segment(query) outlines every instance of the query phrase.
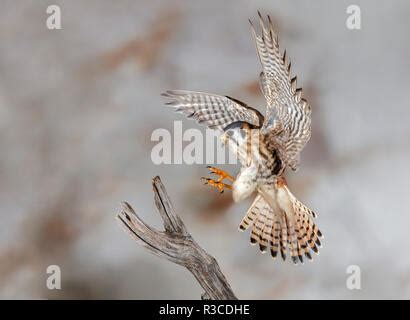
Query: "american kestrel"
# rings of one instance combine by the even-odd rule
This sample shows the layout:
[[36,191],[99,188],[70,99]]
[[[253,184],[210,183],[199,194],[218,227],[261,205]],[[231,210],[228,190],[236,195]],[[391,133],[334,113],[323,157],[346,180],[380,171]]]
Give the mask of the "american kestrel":
[[[182,113],[213,129],[222,131],[221,139],[238,157],[241,167],[240,172],[235,179],[227,173],[216,168],[210,167],[211,172],[220,176],[217,180],[206,178],[206,183],[217,188],[222,192],[226,188],[232,189],[234,202],[237,202],[246,198],[256,191],[256,197],[239,226],[239,230],[245,230],[252,225],[250,241],[253,245],[258,243],[261,251],[265,252],[269,249],[274,259],[279,252],[285,261],[288,249],[293,263],[303,262],[303,255],[312,260],[311,251],[318,253],[318,248],[322,234],[312,219],[316,217],[314,212],[300,202],[290,191],[284,177],[284,171],[288,167],[295,171],[299,165],[299,154],[311,136],[311,109],[306,100],[301,97],[302,90],[296,87],[296,77],[290,78],[290,63],[286,55],[286,51],[282,54],[279,49],[278,38],[274,31],[272,22],[269,15],[267,25],[258,11],[261,33],[257,34],[251,20],[249,20],[256,45],[257,52],[262,68],[260,75],[260,87],[267,103],[265,117],[257,110],[231,97],[192,91],[167,91],[164,96],[171,99],[167,104]],[[225,179],[233,181],[232,185],[224,183]]]

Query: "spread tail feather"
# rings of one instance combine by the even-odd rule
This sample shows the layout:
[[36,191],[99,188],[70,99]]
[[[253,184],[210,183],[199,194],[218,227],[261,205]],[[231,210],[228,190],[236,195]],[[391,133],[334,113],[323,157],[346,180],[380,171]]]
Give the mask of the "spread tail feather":
[[291,212],[285,212],[288,214],[292,216],[295,223],[294,230],[297,236],[297,254],[300,262],[303,262],[303,254],[310,260],[312,260],[312,255],[311,257],[310,250],[311,250],[317,254],[319,253],[318,247],[321,247],[321,243],[320,240],[323,236],[321,232],[313,220],[317,216],[314,212],[304,205],[290,192],[286,184],[282,188],[286,191],[290,204],[291,204],[290,209]]
[[276,258],[279,251],[283,260],[286,260],[288,251],[293,264],[303,263],[303,256],[312,261],[311,251],[318,253],[321,245],[320,239],[323,235],[313,220],[315,213],[304,205],[292,195],[285,183],[274,187],[277,192],[275,207],[271,201],[267,202],[262,194],[258,194],[240,224],[239,228],[242,232],[252,226],[250,241],[254,245],[259,244],[259,247],[262,252],[270,251],[272,258]]
[[254,200],[254,201],[247,211],[246,215],[245,216],[242,220],[239,227],[240,231],[244,231],[249,228],[249,226],[253,224],[255,222],[261,208],[262,204],[262,197],[259,193]]

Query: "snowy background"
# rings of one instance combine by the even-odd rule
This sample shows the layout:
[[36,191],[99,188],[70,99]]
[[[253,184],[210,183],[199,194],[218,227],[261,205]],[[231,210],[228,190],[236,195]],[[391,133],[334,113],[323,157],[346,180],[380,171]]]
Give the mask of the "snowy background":
[[[408,40],[410,2],[406,1],[353,1],[361,7],[363,29],[353,31],[346,28],[346,9],[352,1],[162,1],[9,1],[1,0],[0,27],[0,298],[52,298],[200,299],[202,290],[187,270],[151,255],[132,241],[114,219],[121,200],[127,200],[147,222],[159,228],[161,222],[154,205],[151,178],[160,174],[178,212],[197,241],[216,258],[237,296],[244,299],[322,299],[410,298],[410,257],[408,253],[410,216],[410,175],[409,168],[410,106],[408,98],[410,44]],[[303,153],[301,170],[288,174],[289,184],[294,193],[319,214],[317,222],[325,236],[324,247],[314,262],[295,267],[289,262],[273,261],[249,245],[249,235],[236,231],[249,202],[233,205],[229,192],[222,195],[203,186],[198,178],[207,173],[205,165],[154,165],[151,160],[151,132],[157,128],[173,129],[173,120],[182,120],[181,116],[162,107],[164,100],[159,94],[168,89],[190,89],[230,95],[265,110],[257,81],[260,70],[247,18],[257,19],[257,9],[272,16],[279,33],[281,47],[286,48],[292,62],[292,69],[313,109],[313,136]],[[52,264],[60,265],[62,273],[62,291],[46,289],[46,267]],[[49,4],[61,5],[63,30],[47,30],[46,9]],[[346,269],[351,264],[361,266],[362,290],[348,290]],[[194,128],[197,124],[184,120],[184,128]],[[239,167],[225,166],[234,174]]]

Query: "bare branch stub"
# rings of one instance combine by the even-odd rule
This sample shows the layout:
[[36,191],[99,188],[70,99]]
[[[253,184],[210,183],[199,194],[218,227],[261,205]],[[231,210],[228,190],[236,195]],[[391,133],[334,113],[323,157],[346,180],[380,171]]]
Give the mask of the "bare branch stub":
[[175,212],[173,206],[164,186],[158,176],[153,179],[154,200],[163,221],[165,231],[159,231],[149,226],[142,221],[133,209],[127,202],[123,202],[121,211],[116,217],[133,239],[146,248],[152,253],[160,257],[165,258],[188,269],[194,276],[205,291],[202,296],[208,299],[220,300],[227,299],[232,300],[237,299],[225,277],[221,271],[215,258],[210,255],[201,247],[196,242],[189,233],[181,219]]

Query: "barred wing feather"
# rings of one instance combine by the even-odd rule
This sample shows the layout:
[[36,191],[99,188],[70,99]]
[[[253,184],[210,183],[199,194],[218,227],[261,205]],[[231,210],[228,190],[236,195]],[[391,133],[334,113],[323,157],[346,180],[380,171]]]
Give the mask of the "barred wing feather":
[[260,112],[240,101],[230,97],[198,92],[177,90],[173,90],[162,94],[164,96],[171,99],[167,104],[172,107],[178,112],[184,113],[187,117],[192,118],[212,129],[217,129],[222,130],[227,126],[233,122],[242,121],[258,127],[262,125],[263,121],[263,117]]
[[268,15],[268,25],[267,27],[261,15],[258,11],[261,33],[257,34],[251,21],[252,30],[259,59],[262,66],[262,71],[260,75],[260,85],[267,102],[267,110],[265,120],[261,130],[267,137],[270,147],[278,150],[283,161],[294,170],[298,168],[300,152],[310,138],[311,132],[311,109],[307,102],[302,97],[302,90],[296,86],[296,77],[291,78],[290,73],[290,63],[286,55],[286,50],[282,56],[279,49],[278,38],[274,31],[271,19]]

